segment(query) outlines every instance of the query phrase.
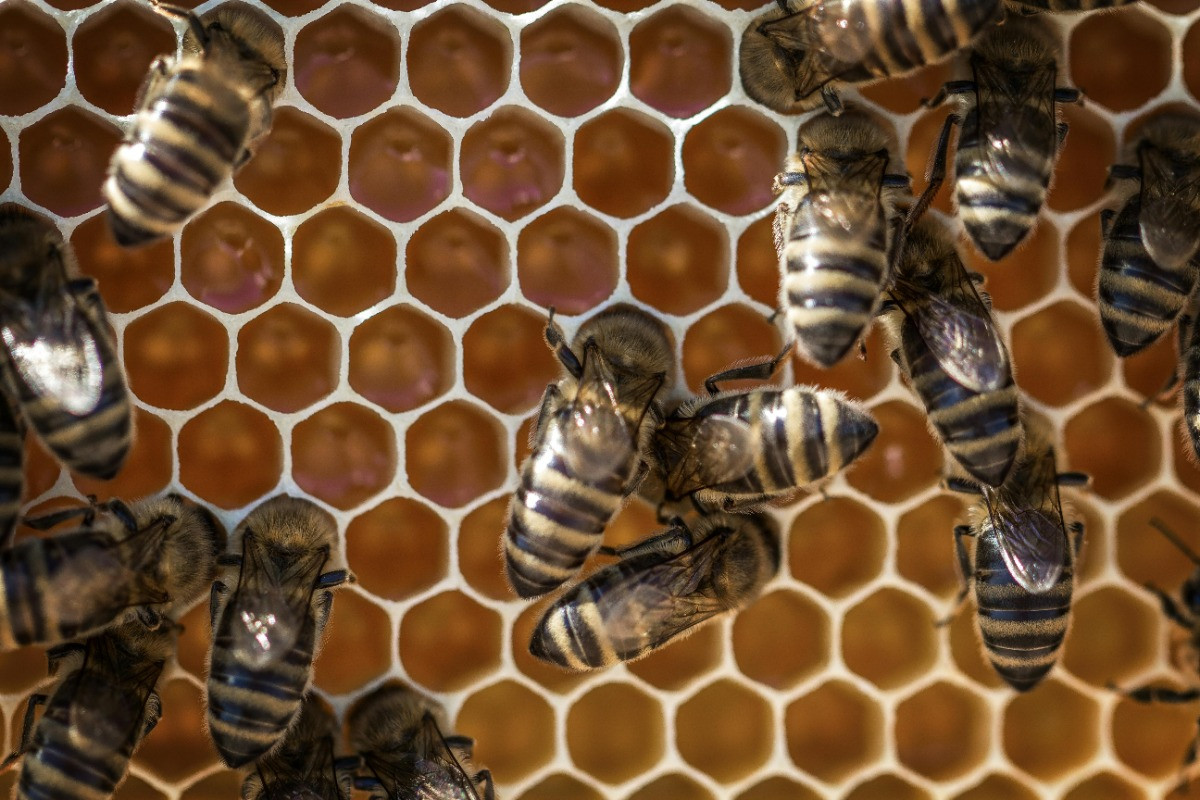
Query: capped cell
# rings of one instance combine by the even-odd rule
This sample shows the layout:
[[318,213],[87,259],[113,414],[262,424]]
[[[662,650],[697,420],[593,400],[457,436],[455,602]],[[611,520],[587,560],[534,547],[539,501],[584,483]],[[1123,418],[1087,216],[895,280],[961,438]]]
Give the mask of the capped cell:
[[[734,618],[732,632],[733,651],[739,670],[748,677],[774,689],[786,689],[815,674],[829,662],[831,651],[831,637],[829,619],[824,609],[797,591],[780,590],[761,597]],[[787,631],[788,647],[779,648],[780,631]]]
[[[113,238],[104,214],[98,214],[81,223],[71,235],[71,246],[74,251],[82,274],[92,277],[99,282],[106,308],[111,312],[124,313],[142,308],[159,300],[173,284],[175,275],[173,242],[169,239],[162,239],[146,246],[133,249],[122,248]],[[0,174],[0,183],[5,182]]]
[[510,282],[509,246],[500,231],[477,214],[461,209],[451,209],[423,223],[409,239],[406,252],[406,284],[410,293],[428,307],[449,317],[460,318],[497,299]]
[[[1160,22],[1135,6],[1118,15],[1100,14],[1085,15],[1071,31],[1068,51],[1070,55],[1070,72],[1073,84],[1087,88],[1087,99],[1115,112],[1128,111],[1141,107],[1166,89],[1171,77],[1173,52],[1171,32]],[[1070,148],[1072,143],[1069,135],[1065,145]],[[1129,80],[1130,75],[1137,75],[1137,80]]]
[[[656,700],[633,686],[621,683],[606,683],[593,688],[574,702],[568,711],[566,729],[567,743],[574,765],[606,783],[622,783],[644,773],[661,759],[664,748],[664,729],[662,708]],[[621,724],[615,726],[612,720],[621,720]]]
[[[1143,775],[1159,778],[1177,778],[1184,758],[1196,733],[1197,717],[1195,704],[1139,703],[1123,697],[1113,710],[1111,726],[1112,744],[1117,758],[1124,764]],[[1174,682],[1165,686],[1178,691],[1193,688]],[[1163,686],[1163,682],[1157,681],[1155,686]]]
[[[445,520],[426,504],[407,498],[391,498],[354,518],[346,529],[346,559],[360,586],[375,596],[390,600],[402,600],[420,593],[446,577],[449,563],[449,532]],[[379,559],[379,553],[389,553],[388,559]]]
[[[202,412],[185,423],[178,435],[178,452],[181,483],[205,501],[226,509],[240,508],[265,495],[277,486],[282,472],[282,442],[276,425],[263,413],[245,404],[225,400]],[[239,476],[237,481],[228,480],[231,475]]]
[[387,229],[350,207],[341,206],[325,209],[305,221],[295,232],[293,242],[292,275],[297,292],[306,302],[331,314],[346,317],[359,313],[387,298],[394,292],[397,279],[397,249],[395,241]]
[[523,227],[517,241],[517,273],[522,295],[528,300],[545,308],[553,307],[560,313],[568,315],[581,314],[597,306],[615,291],[619,276],[617,235],[609,226],[587,213],[568,207],[560,207],[551,210]]
[[447,198],[450,192],[452,143],[449,134],[429,118],[408,107],[395,107],[360,125],[352,136],[349,152],[348,172],[350,193],[356,201],[392,221],[409,222],[427,213]]
[[940,681],[901,701],[895,711],[895,730],[897,753],[900,761],[919,774],[936,781],[949,781],[962,775],[986,760],[990,745],[990,713],[982,697],[960,686],[944,681]]
[[474,321],[463,337],[463,379],[467,390],[499,411],[512,414],[534,409],[549,384],[559,377],[560,365],[546,344],[543,333],[546,325],[544,317],[522,306],[506,305],[488,312]]
[[1114,355],[1094,312],[1071,300],[1063,300],[1022,319],[1014,326],[1012,336],[1012,351],[1015,370],[1020,377],[1022,387],[1037,399],[1054,406],[1065,405],[1102,388],[1109,380],[1113,367]]
[[494,111],[467,131],[461,143],[461,167],[464,195],[474,203],[509,221],[528,215],[551,200],[562,188],[564,176],[564,148],[562,132],[543,119],[519,107],[507,106]]
[[1003,731],[1003,746],[1010,762],[1042,781],[1056,781],[1095,758],[1098,752],[1100,732],[1099,710],[1095,701],[1051,676],[1034,691],[1015,696],[1004,710]]
[[683,760],[722,783],[730,783],[750,775],[762,767],[769,757],[773,746],[773,714],[767,701],[747,688],[728,680],[720,680],[705,687],[685,701],[676,712],[676,743]]
[[729,280],[729,244],[725,227],[707,215],[688,205],[678,205],[665,209],[631,230],[627,248],[627,276],[633,296],[668,314],[685,315],[695,312],[717,301],[725,293]]
[[459,507],[500,486],[506,475],[506,458],[503,429],[495,418],[474,404],[464,401],[450,401],[424,414],[406,430],[405,461],[409,482],[417,492],[444,507]]
[[462,690],[479,681],[500,666],[501,620],[497,613],[458,591],[447,591],[425,600],[409,609],[401,621],[399,640],[399,653],[408,675],[433,691],[442,692]]
[[937,482],[943,474],[942,449],[929,432],[924,412],[903,401],[890,401],[870,408],[879,426],[879,433],[872,445],[848,473],[847,480],[851,485],[883,502],[896,503],[925,489]]
[[[706,378],[739,362],[750,360],[765,360],[777,354],[781,344],[778,331],[762,314],[744,305],[730,304],[719,308],[705,315],[691,325],[686,332],[682,348],[682,363],[687,385],[693,392],[701,393]],[[765,382],[756,380],[738,380],[721,383],[721,389],[741,389],[762,387]],[[779,381],[778,373],[774,380]]]
[[710,106],[729,91],[732,83],[731,53],[732,41],[728,26],[689,6],[675,5],[653,14],[636,25],[630,35],[630,88],[634,96],[667,115],[679,118],[690,117]]
[[409,79],[413,94],[421,103],[455,117],[470,116],[490,106],[507,90],[511,70],[512,46],[507,30],[496,20],[464,4],[454,4],[440,10],[413,26],[407,57]]
[[[72,481],[83,496],[95,496],[102,502],[111,498],[120,498],[130,500],[154,495],[168,486],[172,479],[174,451],[172,432],[167,423],[149,411],[135,406],[133,410],[135,436],[128,455],[121,469],[114,478],[104,481],[72,473]],[[28,470],[25,478],[29,482]]]
[[871,509],[849,498],[832,497],[810,505],[795,518],[788,541],[790,570],[793,576],[831,597],[844,597],[876,577],[881,572],[887,549],[886,525]]
[[724,629],[719,623],[693,627],[687,634],[677,637],[664,646],[628,665],[628,671],[656,688],[669,691],[678,691],[719,666],[724,650],[723,643]]
[[291,445],[293,477],[299,487],[307,493],[341,509],[356,507],[391,484],[396,470],[396,446],[392,426],[372,410],[350,402],[341,402],[326,407],[300,422],[293,431]]
[[154,309],[130,322],[125,330],[123,356],[130,389],[144,402],[161,408],[179,410],[194,408],[219,394],[225,386],[228,368],[229,342],[225,327],[210,315],[186,302],[173,302]]
[[[19,133],[18,160],[23,193],[32,201],[63,217],[77,216],[102,205],[100,189],[106,177],[109,159],[121,140],[120,132],[112,125],[87,112],[68,105],[43,117]],[[25,4],[13,4],[8,8],[20,8]]]
[[[196,299],[218,310],[230,313],[240,313],[261,305],[280,289],[284,270],[284,240],[279,228],[237,202],[224,202],[214,206],[186,224],[181,235],[181,280],[186,290]],[[158,243],[145,250],[159,248]],[[144,249],[138,249],[132,253],[140,254]],[[165,252],[170,252],[169,241]]]
[[735,800],[819,800],[820,796],[812,789],[791,779],[778,776],[763,780],[736,796]]
[[774,215],[766,215],[749,225],[738,239],[736,247],[736,271],[739,286],[750,298],[770,307],[777,306],[780,296],[780,262],[774,246]]
[[791,703],[784,711],[784,727],[789,757],[801,769],[824,781],[839,782],[881,757],[883,733],[883,714],[871,699],[846,681],[831,681]]
[[900,516],[897,529],[896,566],[901,576],[921,586],[937,597],[950,598],[961,587],[962,579],[959,574],[953,534],[954,526],[967,522],[967,504],[961,495],[938,495]]
[[373,315],[354,330],[350,340],[349,384],[358,394],[394,413],[412,410],[447,392],[453,386],[455,370],[455,346],[450,332],[442,325],[412,306],[395,306]]
[[681,774],[667,774],[644,785],[628,796],[627,800],[657,800],[661,798],[672,798],[672,800],[714,800],[714,795],[693,779]]
[[200,771],[217,765],[217,755],[210,740],[195,734],[204,727],[205,713],[201,689],[188,680],[177,678],[159,686],[157,690],[161,697],[163,707],[172,709],[170,714],[163,714],[158,724],[144,739],[132,759],[132,764],[151,773],[164,782],[177,783]]
[[850,792],[845,796],[845,800],[931,800],[931,795],[898,775],[885,773],[860,783]]
[[520,81],[526,96],[535,104],[555,115],[573,117],[590,111],[613,95],[620,81],[623,59],[621,44],[613,24],[583,4],[568,4],[555,9],[523,29],[521,36]]
[[456,731],[475,740],[474,761],[488,767],[498,782],[507,783],[521,780],[552,760],[555,753],[555,714],[546,700],[526,687],[512,680],[504,680],[472,694],[463,702],[455,724]]
[[275,107],[270,132],[258,146],[252,158],[234,176],[234,186],[260,209],[273,215],[290,215],[302,213],[326,200],[336,188],[340,178],[342,158],[342,143],[337,131],[294,107]]
[[682,147],[682,156],[685,185],[689,193],[707,206],[732,215],[746,215],[764,208],[773,202],[772,182],[787,154],[787,139],[782,129],[757,111],[739,107],[728,107],[709,116],[689,130]]
[[644,213],[665,199],[674,180],[673,141],[670,131],[665,126],[645,115],[624,109],[606,112],[589,121],[578,130],[574,142],[573,185],[580,199],[589,206],[608,215],[627,218]]
[[[505,579],[499,554],[499,538],[507,522],[508,497],[498,497],[483,504],[466,515],[459,526],[457,539],[459,572],[469,585],[487,597],[498,600],[509,600],[515,596]],[[524,645],[529,642],[526,636]]]
[[[81,93],[87,100],[106,111],[118,115],[126,115],[133,111],[140,90],[147,77],[151,62],[160,55],[174,52],[176,40],[172,27],[164,16],[153,12],[151,6],[128,2],[121,2],[106,7],[86,18],[74,34],[73,46],[76,83]],[[0,20],[0,30],[6,24]]]
[[355,117],[368,112],[390,99],[398,84],[400,63],[399,32],[386,20],[359,7],[344,4],[335,8],[300,30],[296,37],[293,64],[295,84],[300,93],[319,110],[335,118]]
[[1157,519],[1194,552],[1200,549],[1200,508],[1187,496],[1174,491],[1160,490],[1122,512],[1117,522],[1116,537],[1117,560],[1122,572],[1129,580],[1139,584],[1151,582],[1169,592],[1173,592],[1194,572],[1194,567],[1173,543],[1151,526],[1151,519]]
[[1064,436],[1068,461],[1072,468],[1092,475],[1092,489],[1104,498],[1113,499],[1126,495],[1149,482],[1157,472],[1162,455],[1159,431],[1148,411],[1127,400],[1116,398],[1107,398],[1089,406],[1073,416],[1066,424]]
[[937,628],[933,613],[927,605],[906,592],[890,587],[875,592],[847,611],[842,621],[841,648],[843,659],[850,669],[883,689],[895,689],[922,677],[931,670],[938,654]]
[[244,395],[275,411],[292,413],[311,405],[331,393],[337,384],[340,356],[339,338],[337,332],[329,322],[296,304],[283,303],[248,321],[239,332],[236,365],[238,387]]
[[1159,609],[1125,590],[1105,585],[1076,599],[1072,602],[1072,628],[1063,653],[1063,664],[1076,676],[1096,686],[1104,686],[1112,682],[1123,682],[1149,668],[1157,656],[1160,639],[1159,621],[1161,617]]
[[373,681],[389,669],[392,663],[392,623],[383,609],[354,591],[338,592],[327,626],[328,633],[323,646],[331,657],[318,658],[314,666],[313,683],[323,691],[333,694],[346,694]]
[[0,88],[0,115],[14,116],[26,114],[52,101],[59,93],[65,84],[68,62],[66,37],[63,28],[52,18],[29,2],[10,2],[0,9]]

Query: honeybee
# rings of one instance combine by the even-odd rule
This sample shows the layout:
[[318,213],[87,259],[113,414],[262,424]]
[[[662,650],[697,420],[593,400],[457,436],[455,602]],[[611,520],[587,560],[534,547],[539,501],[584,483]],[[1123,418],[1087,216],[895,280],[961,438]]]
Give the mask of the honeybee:
[[780,557],[779,532],[769,516],[716,514],[700,518],[691,528],[678,518],[671,528],[629,548],[615,552],[622,560],[596,571],[558,598],[539,621],[530,642],[530,652],[539,659],[572,670],[600,669],[642,657],[713,618],[749,605],[778,570]]
[[0,552],[0,651],[27,645],[53,643],[84,636],[134,617],[150,629],[158,628],[197,599],[212,579],[217,555],[224,542],[224,530],[209,510],[174,495],[144,499],[129,506],[115,499],[103,504],[64,510],[25,521],[33,528],[46,528],[76,517],[84,517],[84,527],[47,538],[28,538]]
[[326,703],[310,691],[305,696],[298,716],[275,750],[258,760],[242,783],[241,800],[350,800],[353,787],[353,774],[358,759],[334,758],[335,719]]
[[798,152],[787,160],[786,171],[776,177],[776,191],[783,192],[775,220],[775,243],[782,262],[781,303],[795,332],[797,349],[805,359],[823,367],[832,367],[864,336],[877,307],[889,264],[891,247],[910,191],[910,179],[903,166],[894,132],[867,112],[853,107],[838,117],[821,114],[799,127]]
[[1026,9],[1025,13],[1043,11],[1063,13],[1094,11],[1120,7],[1136,1],[1137,0],[1009,0],[1014,6]]
[[108,219],[115,240],[123,246],[141,245],[172,233],[209,200],[216,188],[251,157],[253,149],[270,130],[273,104],[285,87],[286,59],[282,34],[248,11],[233,7],[222,7],[199,17],[189,10],[153,0],[155,8],[165,16],[185,19],[188,26],[181,57],[160,56],[152,63],[135,112],[132,129],[115,153],[102,191],[108,206]]
[[23,467],[24,455],[25,424],[8,392],[0,390],[0,543],[11,541],[20,512],[24,483]]
[[371,800],[404,800],[417,797],[427,800],[495,800],[492,776],[487,769],[476,769],[471,760],[474,742],[466,736],[442,733],[448,729],[442,708],[430,698],[411,689],[398,681],[392,680],[359,699],[347,714],[348,737],[352,748],[361,758],[366,775],[355,780],[356,787],[371,792]]
[[830,113],[839,114],[843,106],[835,88],[840,84],[863,84],[904,74],[945,57],[963,47],[997,18],[1003,5],[1002,0],[960,0],[955,4],[907,3],[896,0],[777,0],[777,8],[751,21],[743,35],[740,50],[740,73],[743,86],[752,99],[778,112],[809,110],[824,102]]
[[946,128],[962,122],[955,160],[957,212],[970,236],[982,253],[993,261],[1004,257],[1031,232],[1047,193],[1058,154],[1069,126],[1058,120],[1056,103],[1079,101],[1079,90],[1056,87],[1057,63],[1061,50],[1057,31],[1042,19],[1009,14],[1002,25],[995,26],[976,41],[968,57],[973,80],[950,81],[928,105],[937,105],[949,96],[958,101],[959,109],[947,119]]
[[674,347],[665,326],[644,312],[629,306],[614,306],[594,316],[580,327],[570,347],[550,312],[544,338],[567,372],[563,379],[547,387],[530,440],[532,452],[521,467],[520,484],[510,506],[504,548],[508,581],[520,597],[532,597],[549,592],[571,577],[600,545],[605,527],[650,469],[646,461],[651,434],[663,416],[658,400],[674,372]]
[[[100,479],[111,479],[123,465],[131,444],[132,415],[129,394],[107,323],[106,311],[93,278],[80,278],[73,254],[54,225],[16,205],[0,206],[0,337],[3,341],[5,391],[9,392],[21,415],[44,442],[52,454],[73,471]],[[21,458],[19,447],[16,455],[8,453],[9,462]]]
[[1100,214],[1104,244],[1098,279],[1098,294],[1101,322],[1118,357],[1130,356],[1153,343],[1177,320],[1200,275],[1196,256],[1200,243],[1200,196],[1195,189],[1200,179],[1200,116],[1190,112],[1168,111],[1146,121],[1126,149],[1125,160],[1132,163],[1114,165],[1110,170],[1110,183],[1117,185],[1118,209],[1106,209]]
[[295,719],[311,679],[313,661],[332,607],[332,589],[352,579],[345,569],[324,571],[337,546],[337,528],[333,516],[309,501],[281,494],[258,505],[233,531],[228,553],[218,558],[219,576],[212,586],[210,607],[213,636],[209,659],[207,719],[211,735],[222,760],[231,768],[245,765],[271,751]]
[[[15,796],[19,800],[44,800],[49,797],[69,800],[110,797],[125,778],[132,754],[159,721],[162,701],[155,689],[164,666],[174,650],[178,627],[173,623],[149,630],[138,619],[132,619],[80,642],[62,644],[47,651],[50,673],[56,679],[50,694],[37,693],[29,699],[19,748],[0,766],[0,770],[22,758]],[[34,724],[35,709],[44,705],[44,713]]]
[[735,367],[707,378],[705,385],[708,394],[688,400],[671,413],[654,437],[654,451],[666,505],[688,499],[699,511],[748,511],[833,475],[850,464],[868,448],[878,434],[878,425],[862,405],[849,400],[836,391],[796,385],[787,389],[720,390],[719,382],[740,379],[768,379],[790,350],[786,349],[770,361]]

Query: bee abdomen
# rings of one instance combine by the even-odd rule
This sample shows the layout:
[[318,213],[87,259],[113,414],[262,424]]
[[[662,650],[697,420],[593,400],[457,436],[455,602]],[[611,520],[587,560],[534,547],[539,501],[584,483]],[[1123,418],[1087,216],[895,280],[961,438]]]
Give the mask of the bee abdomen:
[[13,410],[6,399],[0,397],[0,537],[6,537],[13,528],[20,509],[20,502],[23,489],[23,462],[24,432],[17,421]]
[[938,60],[963,47],[995,17],[1001,6],[1000,0],[907,0],[903,2],[892,0],[873,0],[865,9],[866,23],[876,44],[864,60],[867,69],[875,75],[897,75]]
[[1182,394],[1185,424],[1187,428],[1193,449],[1200,459],[1200,346],[1194,345],[1188,348],[1185,359],[1184,378]]
[[1000,486],[1011,467],[1019,449],[1022,432],[1019,415],[1019,392],[1011,382],[1006,388],[982,393],[970,393],[952,405],[928,409],[929,420],[937,430],[950,454],[976,478],[991,486]]
[[779,393],[772,406],[785,412],[767,415],[775,419],[776,441],[786,444],[786,450],[779,452],[779,447],[764,447],[763,484],[766,488],[781,491],[818,481],[835,473],[851,463],[872,443],[878,432],[877,422],[863,410],[833,393],[796,389]]
[[975,586],[981,636],[989,658],[998,674],[1016,690],[1025,691],[1033,687],[1053,667],[1068,628],[1072,587],[1072,577],[1068,571],[1051,590],[1041,595],[1030,594],[1014,582],[1002,564],[992,580],[1002,573],[1004,577],[993,583],[977,580]]
[[231,767],[239,767],[250,763],[269,751],[286,731],[299,710],[311,670],[312,657],[311,642],[298,642],[280,662],[271,667],[253,670],[240,666],[226,634],[214,641],[211,671],[208,683],[208,723],[213,741],[224,762]]
[[88,731],[70,727],[61,720],[70,715],[69,708],[58,707],[47,711],[38,725],[34,749],[22,762],[16,795],[21,800],[105,800],[110,797],[126,772],[131,751],[128,742],[116,751],[95,757],[88,752],[89,746],[72,746],[75,741],[88,738]]
[[559,601],[540,622],[530,642],[530,652],[537,658],[564,668],[579,671],[605,668],[624,660],[634,658],[641,653],[617,653],[611,643],[602,617],[595,603],[582,597],[586,589]]
[[795,331],[798,345],[810,359],[827,368],[841,360],[859,338],[871,320],[878,296],[887,258],[883,250],[864,247],[837,247],[834,242],[822,243],[818,238],[789,243],[787,255],[787,270],[783,284],[788,317]]

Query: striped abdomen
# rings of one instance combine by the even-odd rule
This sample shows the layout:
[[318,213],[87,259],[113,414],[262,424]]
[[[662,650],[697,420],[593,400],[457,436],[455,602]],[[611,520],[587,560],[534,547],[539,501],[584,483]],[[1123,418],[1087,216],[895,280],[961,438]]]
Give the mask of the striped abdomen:
[[19,515],[23,485],[23,462],[25,427],[6,389],[0,389],[0,543],[8,544]]
[[153,86],[136,114],[131,135],[116,151],[103,192],[109,207],[109,220],[115,239],[123,245],[137,245],[169,234],[208,201],[217,186],[229,176],[242,153],[250,127],[250,109],[242,93],[222,70],[202,68],[198,63],[175,65],[159,86]]
[[[853,14],[861,16],[861,21],[872,44],[861,64],[870,74],[879,77],[896,76],[941,59],[966,46],[998,15],[1002,6],[1001,0],[866,0],[851,5]],[[860,20],[854,18],[852,25]]]
[[1073,581],[1073,559],[1068,549],[1061,575],[1052,588],[1043,594],[1032,594],[1017,583],[1008,571],[1001,554],[996,533],[986,521],[976,540],[974,589],[977,605],[977,617],[982,640],[989,659],[997,672],[1008,684],[1019,691],[1025,691],[1036,685],[1054,664],[1068,628]]
[[614,643],[608,627],[612,621],[605,619],[596,603],[607,592],[644,568],[661,560],[661,555],[631,557],[598,571],[560,597],[542,619],[534,633],[530,645],[531,653],[541,660],[578,671],[605,668],[646,654],[660,643],[648,637],[636,645],[631,645],[628,637],[623,646]]
[[1194,321],[1189,342],[1183,357],[1183,398],[1184,420],[1193,449],[1200,459],[1200,322]]
[[1090,11],[1122,6],[1137,0],[1015,0],[1020,5],[1055,12],[1069,12]]

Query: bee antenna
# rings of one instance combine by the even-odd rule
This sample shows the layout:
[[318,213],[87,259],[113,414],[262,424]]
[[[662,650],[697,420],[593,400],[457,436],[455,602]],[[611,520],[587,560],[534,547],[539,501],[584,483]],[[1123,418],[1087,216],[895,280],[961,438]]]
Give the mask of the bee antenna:
[[1196,565],[1200,567],[1200,557],[1158,518],[1151,518],[1149,521],[1151,525],[1162,534]]

